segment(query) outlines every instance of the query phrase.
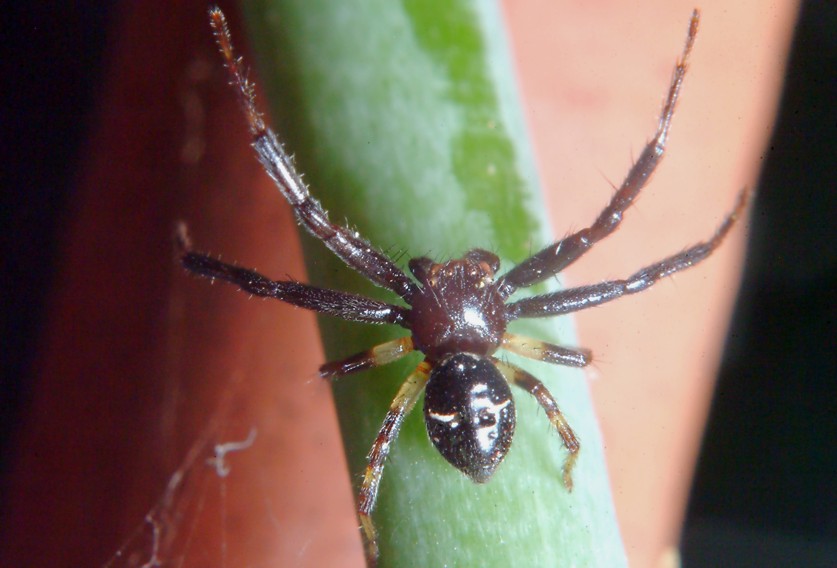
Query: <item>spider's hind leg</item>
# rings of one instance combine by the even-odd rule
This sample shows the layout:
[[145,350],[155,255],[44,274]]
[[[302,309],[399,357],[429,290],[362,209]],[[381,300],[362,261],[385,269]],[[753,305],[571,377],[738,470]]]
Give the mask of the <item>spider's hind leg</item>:
[[503,375],[507,381],[524,389],[535,398],[544,410],[551,423],[557,430],[568,453],[563,466],[563,482],[568,491],[573,491],[572,471],[580,450],[580,444],[573,430],[559,408],[557,403],[552,395],[542,382],[529,373],[518,367],[492,357],[494,363]]
[[374,508],[386,458],[397,437],[404,420],[415,405],[428,380],[431,366],[424,360],[405,380],[392,402],[383,423],[368,455],[368,463],[358,496],[358,515],[363,533],[367,562],[368,566],[374,566],[378,555],[378,549],[376,531],[370,514]]

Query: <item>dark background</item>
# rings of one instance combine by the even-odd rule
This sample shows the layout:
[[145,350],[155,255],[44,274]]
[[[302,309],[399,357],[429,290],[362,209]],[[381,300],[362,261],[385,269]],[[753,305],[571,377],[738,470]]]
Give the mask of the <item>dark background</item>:
[[792,47],[776,128],[765,161],[752,220],[747,263],[693,487],[683,542],[684,567],[720,566],[837,566],[837,384],[837,182],[837,3],[825,1],[804,1]]
[[1,2],[0,8],[2,47],[0,66],[3,87],[0,91],[0,147],[2,154],[0,205],[0,355],[0,474],[7,472],[9,443],[29,400],[31,389],[31,365],[45,320],[48,299],[57,266],[61,226],[71,215],[75,182],[95,114],[97,91],[103,80],[104,53],[109,25],[117,16],[114,3],[83,0],[69,3],[25,2]]
[[[748,262],[697,472],[682,543],[684,566],[837,566],[837,426],[837,364],[835,322],[837,314],[837,171],[837,3],[815,0],[804,2],[793,45],[777,126],[766,158],[752,221]],[[0,121],[0,147],[3,151],[0,247],[2,310],[0,314],[0,477],[8,473],[10,442],[31,397],[31,368],[55,273],[62,223],[72,214],[73,192],[95,108],[103,67],[108,29],[118,13],[110,3],[85,1],[70,3],[3,3],[2,110]]]

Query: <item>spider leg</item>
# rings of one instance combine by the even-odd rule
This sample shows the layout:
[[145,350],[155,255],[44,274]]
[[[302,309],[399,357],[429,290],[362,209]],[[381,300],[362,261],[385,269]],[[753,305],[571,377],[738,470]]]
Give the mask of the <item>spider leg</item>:
[[686,41],[680,58],[676,65],[654,137],[648,142],[611,200],[592,225],[550,245],[517,265],[499,279],[496,285],[503,298],[507,298],[519,288],[533,285],[559,273],[589,250],[593,245],[615,231],[619,225],[625,212],[632,204],[653,173],[664,154],[673,115],[687,68],[688,58],[693,46],[698,28],[699,13],[696,9],[692,15]]
[[407,301],[417,290],[416,284],[385,255],[350,229],[332,223],[320,203],[311,196],[306,185],[294,167],[293,160],[284,149],[274,133],[266,124],[255,104],[254,85],[246,78],[241,59],[235,54],[225,15],[217,7],[210,9],[210,21],[216,41],[225,59],[225,64],[246,115],[250,132],[253,138],[252,144],[263,167],[294,210],[298,221],[315,237],[323,242],[330,250],[350,267],[374,283],[394,292]]
[[709,256],[722,242],[744,210],[751,192],[746,189],[740,193],[735,207],[717,230],[711,239],[697,244],[681,252],[656,263],[645,267],[626,279],[607,281],[597,284],[578,287],[523,299],[507,306],[507,316],[510,321],[519,318],[548,317],[577,311],[602,304],[623,296],[638,293],[648,288],[661,279],[665,277],[694,266]]
[[238,285],[241,289],[257,296],[274,298],[296,306],[351,321],[364,323],[405,325],[407,309],[362,296],[339,291],[325,289],[293,281],[278,281],[272,280],[252,270],[228,264],[209,256],[191,251],[189,240],[185,225],[181,224],[176,229],[176,243],[179,250],[181,264],[192,273],[211,279],[219,279]]
[[321,377],[326,378],[337,377],[384,365],[397,360],[414,351],[412,336],[406,336],[377,345],[365,351],[353,355],[339,361],[328,362],[321,366],[319,372]]
[[379,432],[368,455],[368,463],[358,497],[358,514],[364,538],[367,564],[373,566],[378,556],[378,549],[376,533],[371,514],[374,507],[383,471],[385,460],[405,418],[413,408],[428,380],[431,366],[424,360],[405,380],[392,402]]
[[592,351],[585,349],[571,349],[532,338],[506,333],[502,337],[501,347],[518,355],[539,361],[573,367],[584,367],[592,362]]
[[563,466],[563,482],[568,491],[572,491],[573,486],[572,475],[572,470],[577,459],[580,448],[580,444],[575,434],[559,408],[554,398],[542,382],[532,375],[519,367],[504,362],[492,357],[494,363],[506,379],[511,383],[521,387],[534,397],[545,411],[550,422],[557,430],[568,453]]

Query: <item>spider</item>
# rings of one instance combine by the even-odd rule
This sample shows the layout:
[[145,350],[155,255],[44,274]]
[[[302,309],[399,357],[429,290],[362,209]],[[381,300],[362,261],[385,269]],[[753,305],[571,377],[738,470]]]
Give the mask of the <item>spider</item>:
[[593,360],[588,349],[569,348],[506,332],[507,325],[515,319],[550,317],[585,309],[645,290],[663,278],[703,261],[719,246],[745,208],[750,191],[742,190],[734,207],[711,238],[643,268],[624,280],[614,280],[508,301],[515,292],[555,276],[589,250],[594,244],[614,232],[663,156],[675,107],[698,28],[699,12],[693,11],[684,48],[673,74],[656,131],[603,211],[592,224],[550,245],[498,276],[501,261],[494,253],[475,247],[460,258],[438,263],[427,257],[412,258],[408,264],[412,279],[389,258],[350,229],[332,223],[294,168],[293,161],[256,107],[253,84],[247,80],[240,58],[235,54],[224,14],[216,7],[209,11],[212,30],[246,117],[257,158],[292,207],[298,222],[351,268],[375,284],[394,292],[406,305],[396,305],[345,292],[325,289],[294,281],[276,281],[254,272],[193,251],[184,224],[177,229],[181,264],[189,271],[207,278],[227,281],[254,295],[273,298],[317,312],[355,322],[400,325],[410,334],[320,367],[320,376],[331,379],[389,363],[417,350],[425,357],[399,388],[368,455],[368,462],[359,492],[357,509],[369,562],[373,565],[378,555],[376,531],[371,517],[386,459],[404,420],[424,391],[424,417],[428,436],[442,457],[476,483],[488,482],[510,448],[517,418],[510,385],[516,385],[535,397],[559,435],[568,454],[563,465],[563,482],[568,491],[573,488],[572,472],[581,444],[548,389],[532,374],[495,356],[499,348],[542,362],[583,368]]

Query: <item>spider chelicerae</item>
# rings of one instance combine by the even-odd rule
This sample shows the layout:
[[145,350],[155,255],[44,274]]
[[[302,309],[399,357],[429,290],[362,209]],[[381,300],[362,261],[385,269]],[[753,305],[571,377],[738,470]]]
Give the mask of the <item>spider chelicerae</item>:
[[321,377],[333,378],[389,363],[417,350],[425,357],[401,385],[372,446],[358,498],[358,512],[370,564],[378,557],[376,532],[371,518],[386,458],[404,420],[424,390],[424,419],[430,440],[445,459],[476,483],[487,483],[508,452],[515,428],[515,408],[509,384],[517,385],[536,398],[560,436],[567,453],[563,468],[563,483],[571,491],[572,471],[580,450],[579,441],[547,388],[530,373],[493,355],[500,349],[543,362],[583,368],[593,360],[590,350],[565,347],[506,332],[507,324],[516,319],[556,316],[603,304],[622,296],[643,291],[662,278],[693,266],[708,257],[721,243],[745,208],[750,192],[743,190],[732,210],[711,238],[644,268],[629,277],[510,301],[513,293],[557,275],[615,229],[663,157],[674,111],[698,28],[699,12],[693,12],[686,41],[672,78],[654,137],[648,142],[608,204],[592,224],[552,244],[497,277],[500,259],[488,250],[474,248],[458,259],[438,263],[424,256],[409,260],[410,278],[393,261],[353,231],[331,222],[319,202],[312,197],[291,159],[255,105],[253,85],[246,78],[240,58],[236,57],[225,17],[217,7],[210,10],[211,27],[247,119],[256,156],[294,210],[298,222],[356,272],[402,298],[404,306],[297,282],[272,280],[252,270],[235,266],[192,251],[184,224],[177,229],[183,267],[199,276],[231,282],[250,294],[278,299],[293,305],[354,322],[401,325],[411,333],[320,368]]

